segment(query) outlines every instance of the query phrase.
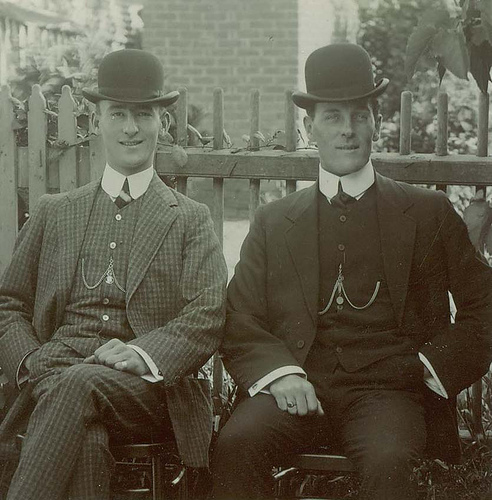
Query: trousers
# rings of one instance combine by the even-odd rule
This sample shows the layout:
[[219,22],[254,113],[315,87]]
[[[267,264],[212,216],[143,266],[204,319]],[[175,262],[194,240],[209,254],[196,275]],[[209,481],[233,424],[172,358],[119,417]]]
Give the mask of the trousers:
[[29,383],[34,385],[32,395],[36,402],[34,410],[30,417],[18,465],[8,491],[7,500],[32,500],[36,499],[65,500],[102,500],[110,498],[110,478],[114,463],[109,448],[110,439],[132,441],[171,433],[171,425],[166,405],[165,390],[160,384],[153,384],[133,374],[118,371],[102,365],[82,364],[84,357],[93,351],[95,346],[86,345],[87,353],[77,351],[61,342],[50,342],[43,345],[36,357]]
[[303,416],[291,415],[278,409],[275,399],[270,395],[261,393],[244,399],[240,402],[221,432],[212,458],[213,500],[248,500],[273,498],[272,468],[289,454],[314,451],[321,446],[332,448],[334,452],[346,454],[352,461],[360,477],[359,500],[417,500],[417,485],[412,476],[413,467],[424,452],[426,443],[426,428],[422,394],[418,386],[412,387],[408,380],[395,383],[389,380],[384,384],[362,383],[363,374],[348,374],[339,367],[329,386],[324,389],[322,398],[318,395],[325,412],[324,416]]

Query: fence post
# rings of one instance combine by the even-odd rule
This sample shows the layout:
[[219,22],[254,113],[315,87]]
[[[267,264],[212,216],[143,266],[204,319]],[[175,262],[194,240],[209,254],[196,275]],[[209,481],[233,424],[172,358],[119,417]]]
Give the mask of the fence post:
[[[213,177],[213,197],[212,214],[215,230],[221,244],[223,244],[224,209],[224,179],[220,177]],[[224,128],[223,105],[223,90],[219,88],[214,90],[213,97],[213,117],[214,135],[213,146],[214,150],[220,150],[223,146],[223,132]]]
[[[250,150],[255,151],[259,151],[260,142],[259,138],[254,136],[259,132],[260,124],[260,94],[258,89],[252,89],[250,97]],[[260,179],[250,179],[249,184],[249,219],[251,224],[255,213],[259,205],[260,195]]]
[[106,163],[104,146],[101,135],[97,134],[92,117],[96,112],[95,105],[91,103],[89,106],[89,132],[90,136],[89,145],[89,180],[93,181],[99,178],[101,175]]
[[480,92],[479,95],[478,122],[478,139],[477,156],[482,157],[486,157],[488,154],[488,126],[489,104],[489,97],[488,93],[484,93]]
[[250,97],[250,149],[253,151],[258,151],[260,147],[260,139],[255,135],[259,132],[260,126],[260,93],[258,89],[252,89]]
[[[62,89],[62,94],[59,100],[58,129],[58,139],[69,145],[74,144],[77,137],[76,124],[76,120],[74,112],[75,108],[75,102],[72,96],[71,90],[69,86],[65,85]],[[71,146],[64,150],[59,160],[60,192],[68,191],[77,187],[77,179],[76,146]]]
[[17,174],[15,160],[16,145],[15,144],[15,137],[13,129],[14,114],[11,100],[10,89],[6,86],[1,88],[0,97],[0,180],[0,211],[1,215],[0,220],[0,273],[3,273],[9,263],[17,234],[18,218],[18,211]]
[[448,147],[447,143],[448,139],[448,94],[444,92],[439,92],[437,102],[437,128],[436,151],[436,156],[446,156],[448,153]]
[[[224,178],[213,178],[213,194],[212,215],[214,223],[214,227],[220,243],[223,247],[224,208]],[[218,150],[223,149],[224,123],[223,89],[219,88],[215,88],[213,94],[213,149]],[[220,355],[216,352],[213,357],[213,365],[212,376],[215,411],[219,411],[219,403],[223,390],[223,367]],[[217,421],[214,425],[218,424]]]
[[412,120],[412,93],[409,91],[404,91],[401,95],[400,129],[400,155],[409,155],[411,150],[411,142]]
[[41,88],[39,84],[35,84],[32,88],[32,92],[29,100],[28,123],[28,143],[29,187],[29,210],[31,213],[40,196],[47,193],[47,173],[46,150],[47,120],[46,113],[46,102],[44,97],[41,92]]
[[[188,124],[188,104],[187,89],[184,87],[178,88],[180,96],[177,102],[176,113],[177,142],[178,146],[185,147],[188,143],[188,132],[187,128]],[[185,195],[187,191],[187,177],[183,176],[178,176],[177,181],[177,190]]]
[[[297,137],[297,133],[295,117],[295,108],[292,99],[292,90],[286,90],[285,95],[285,123],[286,145],[286,152],[292,152],[296,150]],[[297,180],[286,180],[286,195],[295,192],[297,188]]]

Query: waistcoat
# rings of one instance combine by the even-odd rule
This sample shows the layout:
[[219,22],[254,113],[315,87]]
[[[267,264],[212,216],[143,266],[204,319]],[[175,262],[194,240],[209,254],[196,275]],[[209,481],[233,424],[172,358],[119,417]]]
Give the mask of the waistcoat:
[[[388,356],[412,352],[412,347],[408,338],[400,336],[385,278],[377,212],[376,188],[374,184],[361,198],[342,209],[331,205],[322,194],[318,194],[319,264],[320,271],[319,308],[318,325],[316,338],[306,360],[305,369],[311,382],[321,384],[339,363],[346,372],[354,372]],[[343,285],[343,292],[335,288],[338,278]]]
[[99,189],[95,198],[78,261],[73,284],[61,326],[52,338],[60,340],[78,350],[85,343],[94,345],[94,338],[100,346],[112,337],[125,341],[135,338],[126,315],[126,283],[129,258],[135,226],[138,219],[142,197],[119,209],[103,190]]

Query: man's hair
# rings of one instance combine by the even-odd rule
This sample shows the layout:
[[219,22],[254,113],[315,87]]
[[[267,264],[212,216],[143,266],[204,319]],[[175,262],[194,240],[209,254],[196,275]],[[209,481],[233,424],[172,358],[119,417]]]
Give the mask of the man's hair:
[[[376,121],[378,117],[380,112],[380,105],[378,100],[377,97],[368,97],[367,100],[371,109],[372,109],[373,115],[375,119]],[[314,118],[315,114],[316,103],[313,103],[310,107],[306,108],[306,112],[309,117]],[[360,100],[362,101],[365,99],[363,98]]]

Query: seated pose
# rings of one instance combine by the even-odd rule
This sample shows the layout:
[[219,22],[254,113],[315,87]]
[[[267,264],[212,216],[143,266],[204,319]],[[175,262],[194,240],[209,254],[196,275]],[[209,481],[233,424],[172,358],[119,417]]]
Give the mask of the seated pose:
[[[370,58],[364,49],[354,44],[333,44],[314,51],[307,60],[305,70],[307,92],[294,92],[294,103],[308,112],[304,122],[309,139],[317,144],[320,158],[318,183],[259,209],[242,248],[241,257],[228,291],[226,332],[222,350],[225,366],[240,387],[239,403],[220,435],[213,460],[215,500],[271,498],[272,494],[272,467],[290,453],[313,451],[319,445],[331,446],[350,457],[361,479],[359,500],[416,500],[417,484],[411,479],[414,462],[427,452],[451,461],[460,455],[454,404],[455,395],[486,372],[491,361],[492,270],[477,257],[463,222],[444,194],[393,181],[375,172],[370,160],[372,141],[378,140],[381,120],[376,99],[387,87],[388,79],[374,82]],[[449,290],[457,306],[456,324],[450,324]]]
[[103,138],[107,162],[102,179],[67,193],[43,196],[19,235],[11,263],[0,282],[0,364],[11,382],[17,383],[20,392],[0,428],[0,442],[12,440],[28,417],[20,459],[7,496],[8,500],[110,499],[109,482],[113,460],[108,447],[109,438],[134,439],[174,435],[183,463],[196,467],[206,467],[211,433],[211,408],[208,391],[192,375],[220,345],[225,317],[226,266],[208,209],[165,186],[152,167],[161,121],[161,111],[179,98],[178,92],[163,93],[163,67],[155,55],[139,50],[121,50],[105,56],[98,71],[98,90],[84,90],[85,97],[97,105],[93,121]]

